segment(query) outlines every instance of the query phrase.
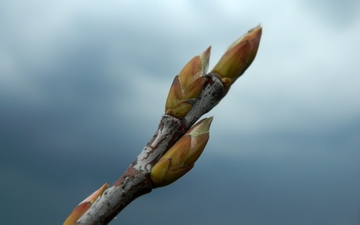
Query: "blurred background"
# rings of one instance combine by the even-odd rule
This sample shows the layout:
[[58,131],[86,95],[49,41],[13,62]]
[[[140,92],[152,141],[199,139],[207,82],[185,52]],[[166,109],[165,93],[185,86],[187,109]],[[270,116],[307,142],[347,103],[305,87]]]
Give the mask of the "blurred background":
[[270,225],[274,224],[309,225],[330,224],[353,225],[360,223],[360,65],[360,2],[356,0],[282,1],[93,1],[5,1],[0,2],[0,215],[3,224],[61,224],[77,204],[106,182],[113,183],[136,157],[155,132],[164,109],[166,97],[173,78],[192,57],[199,54],[212,45],[209,71],[232,42],[260,23],[263,27],[263,35],[257,56],[251,67],[232,87],[225,99],[205,116],[214,116],[208,146],[192,171],[173,185],[155,190],[131,203],[111,224],[219,224]]

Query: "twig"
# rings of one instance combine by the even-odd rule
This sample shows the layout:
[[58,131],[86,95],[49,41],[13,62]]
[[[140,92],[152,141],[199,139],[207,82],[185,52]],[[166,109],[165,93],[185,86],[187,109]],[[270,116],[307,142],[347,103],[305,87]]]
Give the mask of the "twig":
[[[191,169],[194,163],[201,153],[205,145],[196,154],[196,156],[191,156],[190,160],[184,156],[173,156],[163,159],[164,154],[177,144],[179,139],[187,135],[194,139],[199,135],[190,132],[194,129],[193,125],[201,116],[209,111],[218,104],[238,77],[242,75],[255,58],[260,41],[262,29],[259,25],[233,43],[211,72],[205,75],[207,68],[210,51],[210,47],[202,54],[193,58],[175,78],[170,90],[166,105],[166,114],[162,116],[157,130],[152,138],[138,156],[136,160],[132,163],[121,177],[110,187],[103,191],[107,186],[106,184],[102,189],[95,193],[78,206],[88,205],[83,215],[76,221],[78,217],[67,219],[64,224],[72,224],[75,222],[80,225],[100,225],[107,224],[131,202],[140,196],[149,193],[154,188],[166,185],[174,181]],[[208,131],[212,118],[201,132],[205,133],[208,139]],[[178,171],[180,168],[180,173],[170,173],[171,170]],[[154,178],[160,174],[160,179]],[[165,162],[163,167],[160,161]],[[194,126],[202,126],[198,124]]]

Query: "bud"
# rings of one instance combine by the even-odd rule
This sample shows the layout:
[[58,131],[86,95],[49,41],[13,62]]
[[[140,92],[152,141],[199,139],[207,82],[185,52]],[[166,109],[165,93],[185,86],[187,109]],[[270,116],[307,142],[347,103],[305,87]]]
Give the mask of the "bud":
[[63,224],[64,225],[71,225],[75,224],[78,219],[88,210],[95,201],[108,187],[108,183],[105,183],[101,188],[96,191],[80,203],[71,213],[68,217]]
[[246,34],[235,41],[228,49],[219,61],[215,66],[211,72],[217,74],[221,77],[225,87],[229,88],[235,81],[239,77],[240,77],[251,64],[256,56],[259,45],[262,32],[261,26],[260,25],[250,30],[247,34]]
[[152,168],[150,174],[152,180],[155,187],[160,187],[168,185],[172,183],[181,177],[193,168],[194,164],[202,153],[208,141],[209,137],[209,131],[211,123],[213,118],[211,117],[202,120],[196,124],[175,143],[159,160]]
[[196,56],[187,63],[181,71],[178,76],[175,77],[173,83],[171,87],[166,101],[165,112],[167,114],[169,114],[179,118],[184,117],[192,107],[192,103],[199,95],[201,91],[206,80],[204,76],[207,72],[211,47],[209,47],[200,55]]

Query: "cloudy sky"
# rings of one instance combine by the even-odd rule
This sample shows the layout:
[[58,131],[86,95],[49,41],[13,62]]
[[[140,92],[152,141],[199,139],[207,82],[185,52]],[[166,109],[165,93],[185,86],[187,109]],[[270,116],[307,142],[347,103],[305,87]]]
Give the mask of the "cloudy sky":
[[166,96],[173,78],[192,57],[212,46],[210,70],[233,41],[258,24],[263,25],[263,35],[257,57],[252,65],[231,89],[225,99],[205,116],[214,116],[208,146],[192,171],[174,184],[157,190],[132,202],[111,224],[182,224],[307,225],[330,224],[353,225],[360,223],[360,109],[360,4],[359,0],[280,1],[147,1],[16,1],[5,0],[0,2],[0,217],[3,224],[61,224],[76,205],[105,182],[113,183],[134,159],[152,136],[163,113]]

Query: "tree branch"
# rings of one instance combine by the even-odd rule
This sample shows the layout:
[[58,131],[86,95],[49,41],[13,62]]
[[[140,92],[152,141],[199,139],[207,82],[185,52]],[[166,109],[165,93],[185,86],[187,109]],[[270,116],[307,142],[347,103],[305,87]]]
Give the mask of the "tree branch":
[[[175,78],[169,93],[168,99],[166,105],[166,113],[162,116],[157,130],[152,138],[135,160],[118,180],[111,187],[102,192],[104,193],[95,195],[96,200],[91,206],[76,222],[76,224],[89,225],[100,225],[107,224],[130,203],[138,197],[148,193],[154,188],[166,185],[169,183],[159,184],[152,177],[152,169],[161,158],[184,134],[188,134],[189,130],[198,119],[218,104],[238,77],[242,75],[254,59],[259,45],[261,34],[261,27],[258,26],[239,39],[230,47],[211,72],[205,75],[204,68],[207,69],[208,59],[210,52],[210,47],[202,54],[198,58],[194,57]],[[176,177],[171,177],[171,180],[176,180],[184,174]],[[63,224],[74,224],[68,220]],[[192,168],[193,162],[188,165]]]
[[209,111],[223,98],[225,91],[224,86],[217,76],[211,74],[208,75],[206,84],[200,95],[186,117],[181,119],[168,115],[163,115],[158,128],[154,136],[122,176],[116,181],[114,185],[106,190],[103,194],[83,216],[78,220],[77,224],[98,225],[107,224],[123,209],[132,201],[144,194],[151,192],[153,186],[149,174],[152,167],[167,150],[194,124],[201,116]]

